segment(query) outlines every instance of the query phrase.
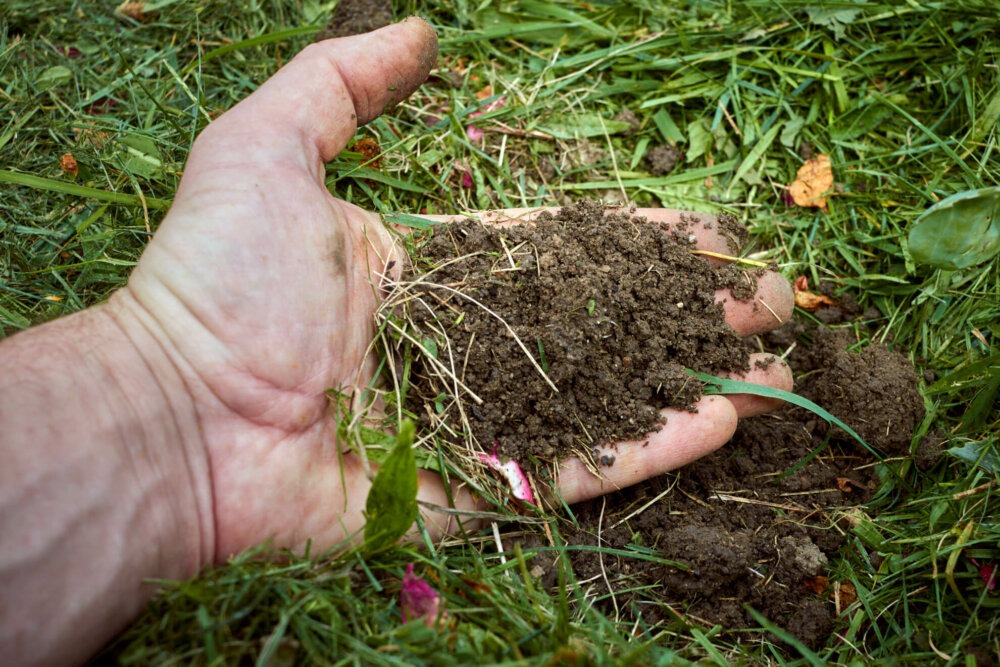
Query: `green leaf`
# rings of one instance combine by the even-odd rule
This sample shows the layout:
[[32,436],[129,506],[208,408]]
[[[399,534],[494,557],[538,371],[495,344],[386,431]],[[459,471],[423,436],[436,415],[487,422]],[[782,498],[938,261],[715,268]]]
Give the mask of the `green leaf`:
[[61,65],[57,65],[48,68],[39,76],[35,83],[39,90],[46,90],[63,84],[72,79],[72,71],[66,67]]
[[660,133],[665,140],[674,143],[684,142],[685,138],[676,124],[666,110],[661,108],[653,115],[653,119]]
[[366,501],[366,523],[364,533],[365,548],[372,552],[379,551],[393,544],[406,534],[418,516],[417,495],[418,479],[416,462],[413,447],[415,427],[412,421],[406,419],[400,426],[396,444],[377,471]]
[[1000,251],[1000,187],[990,187],[957,193],[937,203],[922,214],[914,223],[909,232],[909,248],[915,262],[947,270],[963,269],[989,260]]
[[127,171],[144,177],[148,179],[156,178],[162,175],[162,156],[155,143],[150,137],[134,134],[125,134],[117,140],[125,148],[126,156],[124,166]]
[[961,447],[954,447],[947,450],[947,453],[970,463],[974,465],[978,465],[991,474],[995,474],[1000,473],[1000,459],[995,450],[988,443],[972,441],[974,442],[968,442]]
[[610,119],[605,119],[598,113],[585,113],[562,117],[556,116],[548,119],[534,129],[547,133],[558,139],[576,139],[617,134],[627,131],[632,127],[628,122]]
[[384,221],[390,224],[407,227],[420,230],[428,230],[440,223],[436,221],[405,213],[393,212],[395,213],[387,213],[382,216]]
[[839,40],[844,37],[844,30],[846,25],[851,25],[862,10],[847,7],[839,8],[811,7],[806,9],[811,24],[827,27],[833,32],[835,38]]
[[843,422],[823,408],[810,400],[793,393],[763,385],[717,377],[695,371],[687,371],[700,379],[706,386],[703,393],[707,395],[740,394],[750,394],[783,400],[808,410],[819,416],[829,423],[840,427],[869,451],[876,453],[857,433]]

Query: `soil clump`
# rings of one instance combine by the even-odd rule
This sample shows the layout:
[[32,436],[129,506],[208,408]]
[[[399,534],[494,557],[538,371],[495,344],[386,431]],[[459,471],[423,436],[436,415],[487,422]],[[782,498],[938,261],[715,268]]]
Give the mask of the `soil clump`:
[[[532,459],[557,460],[599,445],[639,437],[659,428],[661,408],[691,409],[702,389],[686,368],[713,374],[748,368],[748,350],[724,319],[723,308],[714,301],[717,288],[747,285],[743,298],[752,297],[754,281],[730,266],[715,267],[691,252],[693,238],[684,226],[703,224],[696,216],[670,230],[584,200],[553,215],[544,215],[533,224],[500,227],[469,220],[438,228],[419,250],[406,318],[426,349],[437,350],[436,359],[419,354],[414,362],[410,407],[433,427],[443,423],[446,431],[467,431],[484,452],[497,445],[501,454],[524,463]],[[440,368],[444,360],[467,391],[461,408],[442,409],[440,396],[457,386]]]
[[[570,543],[642,551],[683,564],[678,568],[637,558],[601,557],[574,551],[570,556],[580,581],[590,581],[596,595],[614,593],[614,602],[601,604],[629,610],[649,624],[683,622],[734,629],[758,626],[744,607],[749,605],[814,649],[824,645],[838,622],[838,611],[853,602],[851,583],[835,581],[827,564],[849,533],[852,514],[875,495],[880,481],[874,456],[845,433],[800,407],[788,405],[773,413],[741,421],[734,439],[720,450],[676,472],[574,508],[576,522],[564,528],[563,538]],[[796,322],[755,342],[776,354],[794,346],[787,358],[800,380],[795,391],[823,406],[865,437],[885,455],[907,455],[913,430],[925,414],[913,367],[900,353],[873,343],[859,353],[848,351],[853,340],[844,332]],[[919,446],[914,457],[917,464],[933,443]]]

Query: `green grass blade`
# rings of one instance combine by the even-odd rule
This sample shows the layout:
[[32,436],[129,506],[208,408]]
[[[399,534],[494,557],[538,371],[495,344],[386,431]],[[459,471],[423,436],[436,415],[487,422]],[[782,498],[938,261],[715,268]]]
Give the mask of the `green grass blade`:
[[181,71],[182,76],[188,74],[199,65],[232,52],[288,40],[296,37],[314,34],[320,30],[320,26],[303,26],[299,27],[280,30],[237,42],[224,45],[207,52],[184,67]]
[[5,170],[0,170],[0,182],[60,193],[85,197],[120,204],[138,206],[161,210],[168,209],[172,201],[151,197],[141,197],[134,195],[107,191],[57,180]]
[[688,371],[707,384],[703,392],[707,395],[743,394],[750,394],[770,398],[780,399],[806,409],[821,417],[828,422],[841,428],[868,450],[877,454],[873,448],[864,441],[864,439],[842,421],[820,406],[812,401],[794,393],[762,385],[712,376],[707,374],[694,371]]
[[817,654],[808,648],[796,637],[789,632],[775,624],[749,605],[744,605],[744,608],[751,617],[762,627],[796,650],[814,667],[825,667],[828,663]]

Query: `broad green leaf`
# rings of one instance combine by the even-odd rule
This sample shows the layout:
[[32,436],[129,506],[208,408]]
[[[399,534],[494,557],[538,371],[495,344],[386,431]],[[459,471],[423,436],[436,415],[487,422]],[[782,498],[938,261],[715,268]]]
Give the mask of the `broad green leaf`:
[[961,447],[954,447],[946,450],[948,454],[966,461],[974,465],[978,465],[991,474],[995,474],[1000,473],[1000,456],[997,455],[996,450],[987,443],[981,442],[968,442]]
[[946,198],[925,211],[913,224],[909,233],[909,248],[915,262],[947,270],[963,269],[989,260],[1000,252],[1000,187],[990,187],[961,192]]
[[417,495],[418,479],[416,462],[413,447],[415,427],[412,421],[406,420],[401,424],[395,445],[376,473],[366,501],[366,523],[364,533],[365,548],[373,553],[392,545],[406,533],[418,516]]
[[861,12],[861,9],[846,7],[808,7],[807,12],[811,23],[829,28],[833,33],[836,39],[842,39],[844,36],[845,27],[853,22]]
[[127,171],[148,178],[157,178],[162,175],[162,156],[155,143],[151,138],[136,134],[126,134],[119,138],[118,142],[124,146],[127,153],[124,166]]
[[780,399],[808,410],[830,423],[840,427],[869,451],[875,452],[856,432],[839,419],[817,404],[812,401],[794,393],[762,385],[712,376],[707,374],[688,370],[706,384],[704,391],[705,395],[744,394],[751,394],[771,398]]
[[598,113],[584,113],[564,117],[554,116],[539,125],[535,129],[549,134],[560,139],[575,139],[617,134],[628,130],[632,127],[628,122],[610,119],[605,119]]
[[39,90],[46,90],[63,84],[69,81],[72,77],[72,71],[66,67],[61,65],[57,65],[48,68],[39,76],[35,83]]

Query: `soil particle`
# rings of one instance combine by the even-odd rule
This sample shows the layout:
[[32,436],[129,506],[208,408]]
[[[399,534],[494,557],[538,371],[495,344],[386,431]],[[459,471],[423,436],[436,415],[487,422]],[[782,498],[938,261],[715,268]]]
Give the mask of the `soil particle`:
[[326,39],[349,36],[368,32],[389,25],[393,21],[391,0],[340,0],[337,4],[326,27],[316,34],[315,41],[321,41]]
[[627,136],[632,134],[640,128],[640,121],[638,117],[631,109],[624,108],[614,116],[614,120],[624,122],[628,124],[631,127],[623,133]]
[[920,470],[925,471],[929,470],[940,460],[944,453],[948,440],[942,432],[936,429],[923,437],[917,447],[913,455],[914,462]]
[[600,203],[584,201],[527,225],[500,228],[469,220],[436,229],[431,239],[419,250],[416,272],[431,272],[415,286],[406,317],[418,340],[430,339],[439,356],[458,361],[460,381],[483,402],[468,401],[462,410],[427,411],[437,396],[454,388],[453,379],[441,378],[440,363],[423,358],[414,363],[415,382],[409,396],[415,413],[459,431],[465,418],[475,440],[487,451],[496,442],[502,455],[524,462],[532,458],[551,460],[590,450],[593,446],[639,437],[659,428],[661,408],[690,409],[702,390],[685,369],[714,373],[748,368],[748,350],[727,324],[713,293],[728,282],[754,285],[754,277],[714,268],[692,252],[688,232],[670,233],[620,211],[606,211]]
[[730,252],[736,256],[749,240],[749,234],[745,226],[741,223],[737,217],[729,213],[721,213],[718,217],[716,224],[719,230],[725,237],[729,244]]
[[647,152],[644,158],[651,174],[658,176],[666,175],[674,169],[679,160],[683,158],[683,152],[675,146],[671,145],[658,145]]

